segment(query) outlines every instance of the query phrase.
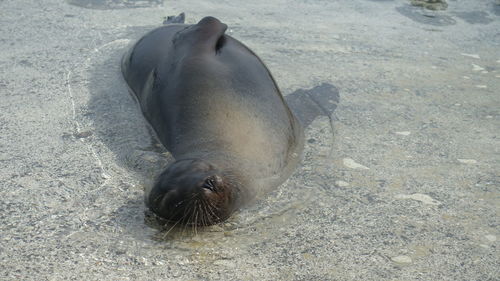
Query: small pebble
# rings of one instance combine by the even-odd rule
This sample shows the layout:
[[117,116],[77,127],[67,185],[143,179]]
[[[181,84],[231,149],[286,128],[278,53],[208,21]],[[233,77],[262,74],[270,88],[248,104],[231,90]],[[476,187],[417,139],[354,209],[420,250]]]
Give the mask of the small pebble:
[[477,59],[480,59],[480,56],[477,54],[472,54],[462,53],[461,55]]
[[341,187],[348,187],[349,185],[349,183],[341,180],[337,180],[336,182],[335,180],[335,185]]
[[395,134],[406,136],[410,135],[412,133],[409,131],[401,131],[399,132],[395,132]]
[[460,163],[469,164],[476,164],[477,162],[477,160],[473,159],[457,159]]
[[485,237],[488,241],[493,242],[497,241],[496,240],[496,236],[495,235],[487,234],[489,235],[485,235]]
[[473,69],[471,70],[476,71],[480,71],[484,70],[484,68],[478,65],[474,64],[472,64]]
[[84,131],[80,132],[74,134],[75,137],[80,139],[81,138],[86,138],[93,135],[93,132],[91,131]]
[[402,264],[408,264],[412,262],[412,261],[411,257],[404,255],[399,256],[393,257],[390,259],[394,262]]
[[349,158],[344,158],[343,161],[344,166],[349,167],[347,168],[357,169],[361,169],[368,170],[369,168],[354,161],[353,159]]
[[414,194],[408,195],[400,194],[395,196],[395,198],[400,199],[410,199],[422,202],[422,203],[430,205],[440,205],[441,203],[440,201],[436,200],[429,196],[425,194],[422,194],[416,193]]
[[224,266],[230,268],[235,268],[236,266],[236,265],[233,261],[229,260],[227,260],[221,259],[223,260],[218,260],[214,261],[214,265]]
[[160,260],[157,260],[153,262],[153,265],[159,265],[160,266],[165,265],[165,262],[164,262]]
[[151,163],[153,163],[157,162],[158,159],[155,156],[151,155],[144,155],[143,158],[146,162],[147,161]]

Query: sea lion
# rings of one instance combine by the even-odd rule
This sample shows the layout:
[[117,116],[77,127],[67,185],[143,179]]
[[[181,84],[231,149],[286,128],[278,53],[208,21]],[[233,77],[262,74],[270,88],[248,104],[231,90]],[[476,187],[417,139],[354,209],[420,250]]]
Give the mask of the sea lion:
[[122,73],[131,90],[137,99],[144,115],[162,143],[175,159],[158,177],[146,199],[146,203],[150,210],[160,217],[170,222],[205,226],[224,221],[238,208],[276,187],[289,177],[299,161],[303,146],[303,129],[286,103],[272,75],[257,55],[239,41],[225,34],[227,26],[214,17],[206,17],[193,25],[178,23],[180,15],[145,35],[122,58]]

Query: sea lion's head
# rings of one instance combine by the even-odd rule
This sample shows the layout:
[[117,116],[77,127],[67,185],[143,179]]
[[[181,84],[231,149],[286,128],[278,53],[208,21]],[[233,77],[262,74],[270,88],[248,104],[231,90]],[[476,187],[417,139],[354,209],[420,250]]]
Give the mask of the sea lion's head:
[[235,208],[235,203],[238,196],[238,185],[230,174],[222,172],[215,166],[203,160],[197,159],[182,159],[174,162],[163,172],[159,176],[151,191],[147,200],[148,207],[158,216],[172,223],[178,223],[192,225],[207,226],[223,221],[229,217]]

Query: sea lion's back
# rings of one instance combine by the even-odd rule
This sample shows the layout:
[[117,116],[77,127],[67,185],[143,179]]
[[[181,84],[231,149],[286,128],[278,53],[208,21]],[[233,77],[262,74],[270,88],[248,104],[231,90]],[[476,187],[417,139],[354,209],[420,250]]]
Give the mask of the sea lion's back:
[[126,81],[135,94],[139,95],[147,81],[149,75],[158,65],[159,59],[164,57],[168,50],[172,49],[172,41],[175,34],[189,25],[182,24],[169,24],[155,29],[142,37],[124,56],[122,60],[122,71]]

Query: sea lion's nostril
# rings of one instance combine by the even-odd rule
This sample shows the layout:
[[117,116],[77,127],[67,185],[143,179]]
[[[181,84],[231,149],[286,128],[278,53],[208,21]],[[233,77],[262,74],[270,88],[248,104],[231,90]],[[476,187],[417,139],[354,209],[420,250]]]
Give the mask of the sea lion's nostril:
[[225,37],[224,35],[220,37],[217,42],[215,48],[216,53],[220,53],[220,52],[226,41]]
[[203,188],[207,189],[213,192],[216,192],[216,184],[214,179],[210,178],[209,178],[205,180],[203,184]]

